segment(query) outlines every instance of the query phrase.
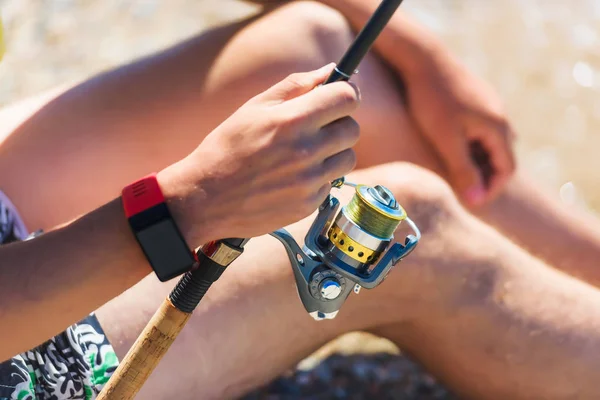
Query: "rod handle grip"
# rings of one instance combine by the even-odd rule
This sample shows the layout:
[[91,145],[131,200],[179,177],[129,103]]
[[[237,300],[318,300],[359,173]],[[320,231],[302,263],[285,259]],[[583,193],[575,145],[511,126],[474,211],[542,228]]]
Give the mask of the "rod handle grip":
[[124,400],[133,399],[159,363],[186,324],[192,314],[183,312],[174,307],[167,298],[161,305],[118,367],[97,398],[97,400]]

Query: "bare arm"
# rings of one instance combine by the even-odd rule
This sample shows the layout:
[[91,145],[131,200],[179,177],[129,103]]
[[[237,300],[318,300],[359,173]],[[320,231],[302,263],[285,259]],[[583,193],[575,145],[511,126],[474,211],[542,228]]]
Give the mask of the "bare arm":
[[2,330],[0,337],[0,360],[4,360],[35,346],[55,335],[139,281],[151,271],[127,224],[120,201],[118,199],[67,225],[28,242],[19,242],[0,247],[0,313],[3,325],[12,328]]
[[[158,176],[159,183],[174,219],[190,248],[194,248],[208,241],[226,237],[254,237],[271,231],[311,214],[329,193],[332,180],[349,172],[354,166],[354,154],[351,148],[358,140],[359,126],[348,115],[358,107],[358,89],[344,82],[316,88],[334,68],[331,64],[316,71],[293,75],[253,98],[210,134],[191,154],[160,172]],[[150,271],[129,229],[121,204],[118,198],[71,223],[34,240],[0,247],[0,316],[4,324],[12,328],[0,331],[0,359],[10,357],[51,337],[133,285]],[[311,157],[292,158],[302,146]]]
[[[0,361],[31,348],[52,337],[134,285],[152,271],[128,224],[120,198],[116,198],[95,210],[73,221],[48,232],[32,240],[0,246],[0,316],[2,323],[12,328],[3,330],[0,334]],[[205,218],[196,216],[192,224],[189,217],[193,215],[181,199],[180,167],[176,164],[157,175],[168,206],[187,243],[202,243],[215,238],[208,225],[202,222]]]

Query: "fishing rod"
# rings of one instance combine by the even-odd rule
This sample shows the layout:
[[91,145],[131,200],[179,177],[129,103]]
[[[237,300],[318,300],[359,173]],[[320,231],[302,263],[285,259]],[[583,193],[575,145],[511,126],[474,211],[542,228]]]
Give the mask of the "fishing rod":
[[334,70],[324,84],[328,84],[338,81],[349,81],[354,73],[355,74],[360,63],[372,46],[377,38],[389,22],[392,17],[403,1],[404,0],[383,0],[372,16],[360,32],[342,57]]
[[[387,188],[379,185],[372,187],[348,183],[343,177],[332,182],[332,188],[353,187],[356,191],[351,201],[338,213],[339,201],[330,194],[319,208],[318,215],[308,232],[303,249],[298,244],[284,228],[270,234],[281,242],[287,251],[294,274],[300,300],[309,314],[317,320],[334,318],[351,291],[358,293],[360,287],[373,288],[381,282],[393,266],[414,249],[420,237],[420,232]],[[196,251],[197,267],[183,276],[153,316],[100,394],[98,400],[122,400],[134,398],[186,324],[196,308],[213,283],[217,281],[229,265],[241,255],[249,238],[230,238],[207,243]],[[403,0],[383,0],[372,16],[354,40],[324,84],[350,80],[360,63]],[[415,236],[409,235],[403,245],[396,243],[392,244],[394,233],[404,219],[414,229]]]

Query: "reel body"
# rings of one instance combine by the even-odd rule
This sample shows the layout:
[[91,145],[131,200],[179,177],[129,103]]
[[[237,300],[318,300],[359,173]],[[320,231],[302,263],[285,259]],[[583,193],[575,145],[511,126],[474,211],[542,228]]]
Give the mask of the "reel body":
[[[380,186],[371,187],[363,185],[346,184],[355,188],[355,194],[351,201],[338,212],[340,204],[338,199],[330,195],[321,205],[317,216],[307,234],[302,248],[284,228],[271,233],[286,249],[293,269],[299,296],[307,312],[317,320],[334,318],[351,292],[359,293],[361,286],[370,289],[376,287],[383,281],[393,266],[414,249],[420,238],[420,232],[387,188]],[[393,243],[393,235],[400,223],[405,219],[413,229],[416,235],[408,235],[404,244]],[[341,180],[331,185],[340,188],[345,182]]]

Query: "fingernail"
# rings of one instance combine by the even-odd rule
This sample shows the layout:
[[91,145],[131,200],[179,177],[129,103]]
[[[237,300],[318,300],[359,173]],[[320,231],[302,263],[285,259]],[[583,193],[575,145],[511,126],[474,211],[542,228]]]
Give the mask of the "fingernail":
[[466,191],[464,196],[466,201],[472,205],[479,205],[483,203],[485,199],[486,193],[485,189],[481,186],[477,185],[477,186],[472,187]]
[[327,71],[333,69],[333,68],[336,64],[333,62],[330,63],[318,69],[319,72],[323,72],[327,70]]

